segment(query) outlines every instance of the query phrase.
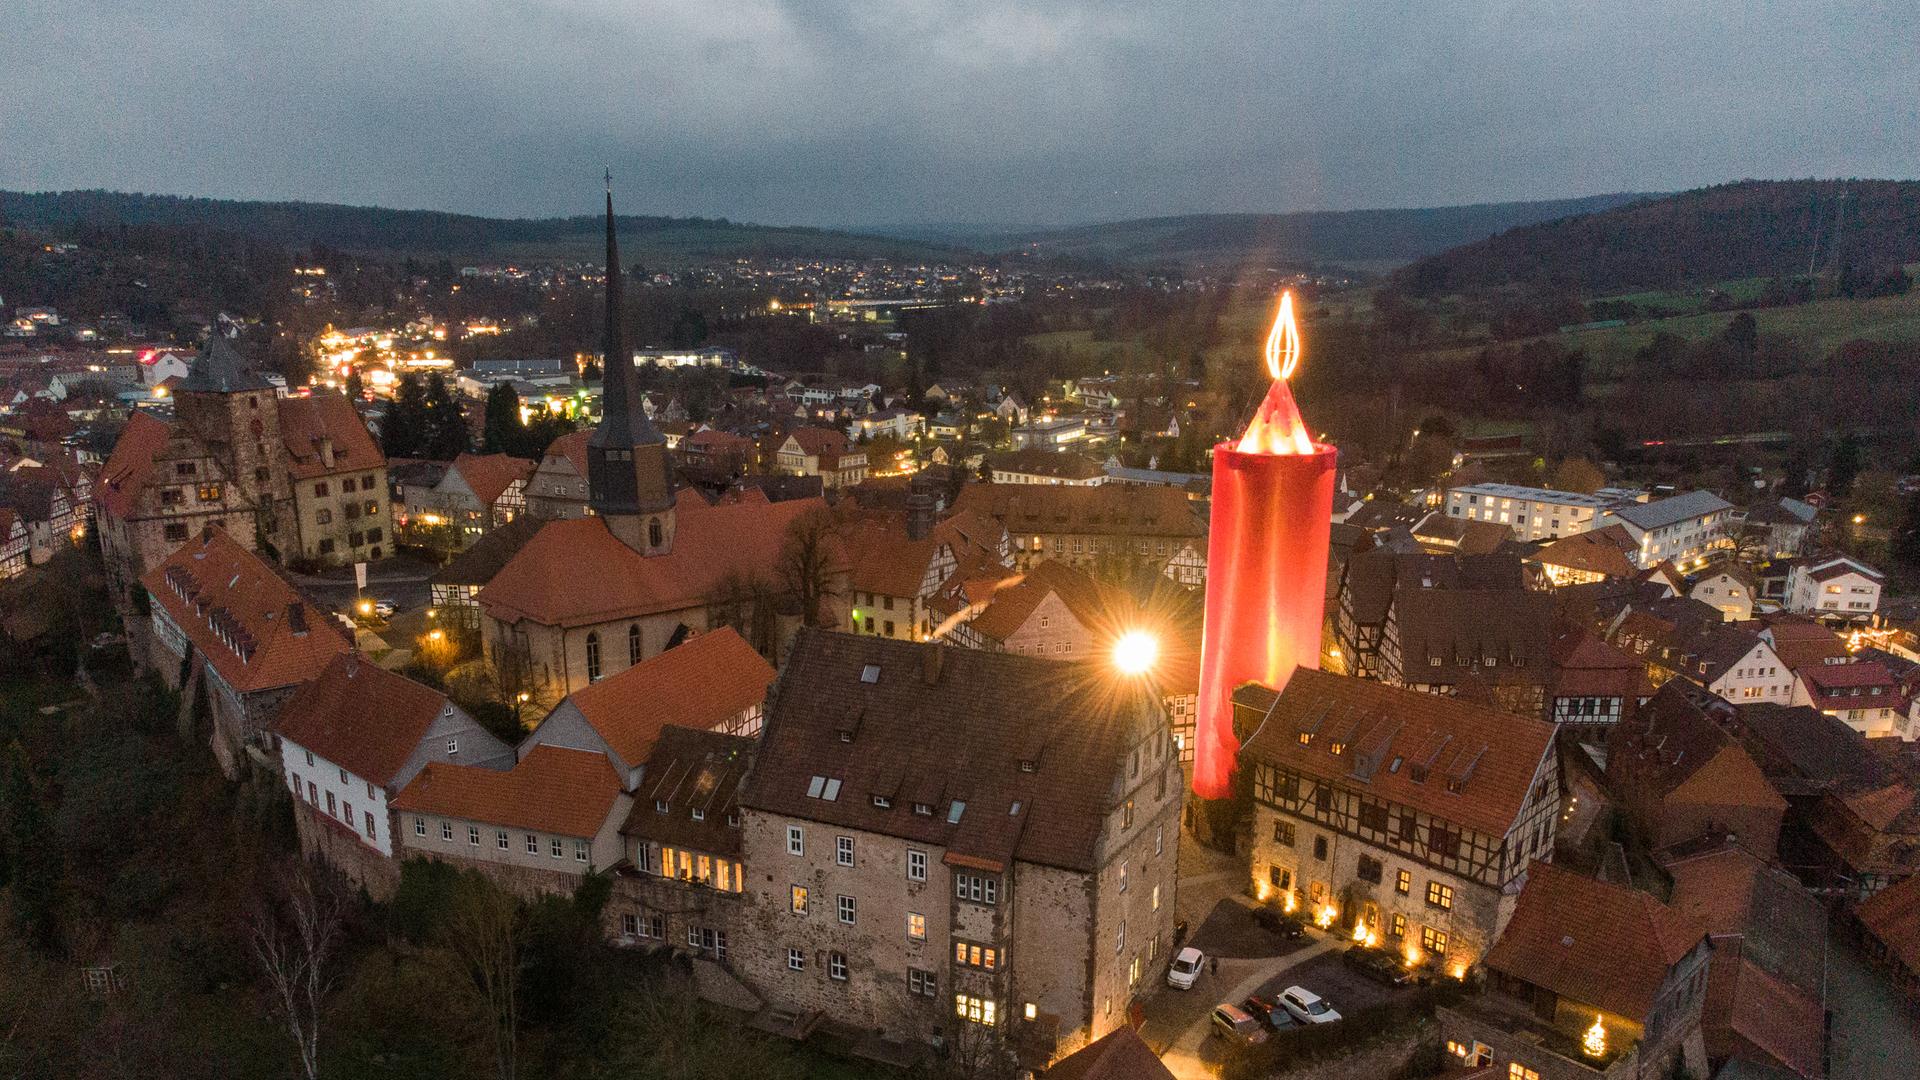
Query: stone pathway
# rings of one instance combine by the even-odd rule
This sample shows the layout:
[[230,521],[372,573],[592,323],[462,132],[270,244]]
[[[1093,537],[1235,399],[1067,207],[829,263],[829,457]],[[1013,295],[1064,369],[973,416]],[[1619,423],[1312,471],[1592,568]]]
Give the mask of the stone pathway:
[[1279,957],[1241,960],[1222,959],[1217,974],[1209,972],[1190,993],[1209,995],[1207,1012],[1189,1024],[1161,1055],[1163,1063],[1181,1080],[1212,1080],[1216,1071],[1200,1056],[1210,1034],[1212,1004],[1223,1002],[1239,1003],[1271,979],[1332,950],[1341,942],[1329,935],[1307,947]]

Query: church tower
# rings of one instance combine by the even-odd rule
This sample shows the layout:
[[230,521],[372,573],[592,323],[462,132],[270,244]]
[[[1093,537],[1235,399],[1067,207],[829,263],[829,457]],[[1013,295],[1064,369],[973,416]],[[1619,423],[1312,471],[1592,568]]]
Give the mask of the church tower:
[[609,172],[606,199],[606,322],[604,331],[602,421],[587,444],[590,512],[603,518],[612,534],[645,556],[670,552],[674,537],[674,485],[664,437],[645,414],[636,369],[624,345],[622,329],[622,291]]

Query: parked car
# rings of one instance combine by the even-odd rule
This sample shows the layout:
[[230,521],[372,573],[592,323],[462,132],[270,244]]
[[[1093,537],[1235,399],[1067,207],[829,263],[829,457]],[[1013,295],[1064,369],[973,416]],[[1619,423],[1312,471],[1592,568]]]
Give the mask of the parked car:
[[1167,979],[1168,985],[1176,989],[1187,990],[1193,987],[1203,969],[1205,959],[1203,954],[1198,948],[1188,947],[1179,951],[1168,970]]
[[1249,997],[1241,1007],[1250,1013],[1271,1031],[1278,1032],[1300,1028],[1300,1024],[1276,999],[1256,995]]
[[374,612],[382,618],[389,618],[394,615],[397,609],[396,605],[392,600],[382,599],[375,602],[374,607]]
[[1212,1014],[1211,1021],[1212,1031],[1231,1041],[1250,1046],[1264,1043],[1268,1037],[1268,1032],[1255,1017],[1238,1007],[1229,1003],[1222,1003],[1216,1007]]
[[1357,944],[1347,949],[1342,958],[1347,965],[1366,977],[1389,986],[1403,986],[1413,981],[1413,974],[1398,956],[1380,949]]
[[1291,986],[1281,993],[1280,1000],[1283,1008],[1297,1020],[1304,1024],[1325,1024],[1339,1021],[1342,1017],[1320,996],[1300,986]]
[[1296,914],[1291,914],[1270,906],[1262,906],[1254,910],[1252,917],[1256,925],[1270,932],[1289,939],[1301,938],[1305,935],[1306,921]]

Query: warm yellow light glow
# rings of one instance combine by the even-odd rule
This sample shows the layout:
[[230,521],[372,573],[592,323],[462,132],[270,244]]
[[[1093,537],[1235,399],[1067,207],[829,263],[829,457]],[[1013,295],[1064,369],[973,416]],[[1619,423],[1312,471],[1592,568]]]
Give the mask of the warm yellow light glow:
[[1451,976],[1457,980],[1464,980],[1466,976],[1467,966],[1464,962],[1458,962],[1451,969]]
[[530,700],[530,694],[525,691],[520,691],[517,696],[518,701],[523,704]]
[[423,513],[421,516],[422,523],[429,526],[437,526],[441,524],[443,520],[439,515],[432,513]]
[[372,614],[374,609],[371,601],[362,599],[357,605],[359,613],[363,616],[368,616]]
[[1321,908],[1316,920],[1316,925],[1322,929],[1330,928],[1337,916],[1337,911],[1333,906],[1329,905]]
[[428,635],[429,640],[437,642],[443,639],[445,633],[441,630],[436,628],[430,631]]
[[1418,947],[1410,942],[1405,945],[1404,952],[1406,963],[1410,966],[1415,966],[1419,964],[1421,960],[1421,953]]
[[1600,1016],[1597,1012],[1593,1025],[1584,1032],[1582,1043],[1584,1052],[1589,1056],[1598,1058],[1604,1056],[1606,1052],[1606,1032]]
[[1864,524],[1866,520],[1866,516],[1863,514],[1855,514],[1852,519],[1853,524],[1858,525]]
[[1302,351],[1302,343],[1293,309],[1291,291],[1283,291],[1279,311],[1266,343],[1265,352],[1267,365],[1272,378],[1278,380],[1288,379],[1297,367]]
[[1290,914],[1294,913],[1298,907],[1296,896],[1290,891],[1285,894],[1284,903],[1284,909],[1285,913]]
[[1150,633],[1136,630],[1125,633],[1116,642],[1113,649],[1113,663],[1123,673],[1129,675],[1141,675],[1150,671],[1158,659],[1159,647],[1158,639]]

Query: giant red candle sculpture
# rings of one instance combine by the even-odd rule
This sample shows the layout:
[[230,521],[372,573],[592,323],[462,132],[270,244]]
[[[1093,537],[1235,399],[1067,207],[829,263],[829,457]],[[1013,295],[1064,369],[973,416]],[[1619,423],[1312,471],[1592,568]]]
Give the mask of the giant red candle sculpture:
[[1318,668],[1335,469],[1335,448],[1311,440],[1286,382],[1299,361],[1301,346],[1290,294],[1282,293],[1280,311],[1265,347],[1272,386],[1239,443],[1223,442],[1214,449],[1211,521],[1193,786],[1196,796],[1227,798],[1239,743],[1233,730],[1231,698],[1234,689],[1251,681],[1280,689],[1298,666]]

